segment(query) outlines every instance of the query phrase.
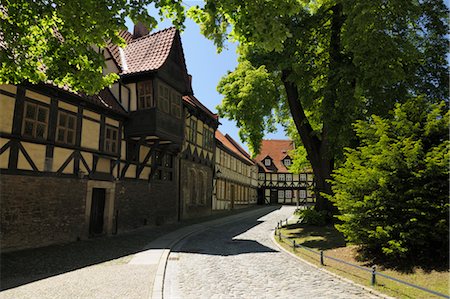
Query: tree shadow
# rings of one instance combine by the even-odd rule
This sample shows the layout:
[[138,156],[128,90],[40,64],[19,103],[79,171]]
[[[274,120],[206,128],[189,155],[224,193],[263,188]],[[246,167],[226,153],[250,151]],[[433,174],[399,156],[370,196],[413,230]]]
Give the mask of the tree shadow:
[[[264,222],[258,218],[269,213],[265,212],[256,214],[254,216],[245,218],[237,224],[233,223],[212,227],[200,233],[187,238],[181,242],[171,250],[172,252],[202,254],[220,256],[231,256],[250,253],[262,253],[279,252],[254,240],[241,235],[252,229]],[[280,207],[272,207],[271,212],[279,208]]]
[[295,224],[289,225],[286,227],[288,230],[292,230],[292,232],[288,233],[287,237],[291,239],[305,239],[300,243],[299,244],[313,249],[322,250],[326,250],[338,248],[346,246],[345,238],[333,225],[319,226],[308,225],[308,224],[297,223]]
[[[35,281],[54,276],[86,267],[114,260],[115,263],[126,263],[131,259],[130,255],[149,249],[164,249],[169,247],[161,243],[154,242],[152,246],[148,246],[150,242],[162,237],[171,232],[193,224],[214,219],[225,216],[234,215],[238,216],[243,211],[253,210],[251,209],[246,209],[241,211],[226,212],[221,215],[212,215],[214,216],[190,220],[179,223],[171,224],[155,227],[146,227],[114,236],[107,236],[64,244],[55,245],[12,252],[2,252],[0,255],[0,290],[2,291]],[[265,208],[256,214],[260,217],[274,211],[276,207]],[[259,249],[253,247],[254,251]]]

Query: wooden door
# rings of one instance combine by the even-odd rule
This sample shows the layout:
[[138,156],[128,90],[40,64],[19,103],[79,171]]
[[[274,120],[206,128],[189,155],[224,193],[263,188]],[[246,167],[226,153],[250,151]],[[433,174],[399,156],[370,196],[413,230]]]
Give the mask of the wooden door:
[[270,194],[270,203],[273,204],[277,204],[278,202],[278,190],[276,189],[271,189]]
[[104,217],[104,213],[106,194],[106,190],[103,188],[93,188],[92,193],[92,198],[90,218],[90,222],[89,231],[91,236],[98,235],[103,233]]

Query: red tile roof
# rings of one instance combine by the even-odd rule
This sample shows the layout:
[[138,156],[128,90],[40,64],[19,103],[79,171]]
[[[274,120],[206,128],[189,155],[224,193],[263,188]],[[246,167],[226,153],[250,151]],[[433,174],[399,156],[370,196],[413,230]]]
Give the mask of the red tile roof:
[[230,136],[228,134],[224,135],[218,130],[216,130],[215,135],[216,141],[219,141],[219,144],[221,144],[237,155],[243,161],[248,164],[254,164],[254,161],[252,161],[249,154],[237,144],[237,142]]
[[184,102],[192,106],[193,107],[199,108],[201,110],[207,115],[211,118],[212,118],[218,121],[218,115],[214,113],[205,106],[193,95],[189,95],[187,96],[183,96],[182,98]]
[[[122,63],[120,57],[120,55],[119,46],[111,43],[109,43],[107,47],[115,61],[119,67],[122,67]],[[129,44],[133,39],[133,35],[129,32],[125,30],[121,30],[119,33],[119,37],[120,36],[125,40],[126,44]]]
[[[260,152],[254,159],[258,164],[259,166],[263,168],[265,172],[290,172],[283,163],[283,159],[288,155],[290,151],[294,149],[294,145],[292,140],[262,140]],[[266,167],[263,161],[268,155],[272,159],[272,163],[274,167]]]
[[171,27],[152,34],[148,35],[132,40],[123,51],[125,57],[126,65],[121,61],[122,70],[122,74],[138,73],[157,70],[162,66],[167,59],[172,48],[177,30],[173,27]]

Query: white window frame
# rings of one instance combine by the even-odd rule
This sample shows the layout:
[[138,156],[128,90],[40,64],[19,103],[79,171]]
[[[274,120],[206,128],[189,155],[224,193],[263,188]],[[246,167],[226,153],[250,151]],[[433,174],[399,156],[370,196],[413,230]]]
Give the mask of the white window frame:
[[291,199],[292,197],[292,190],[285,190],[285,198],[287,199]]
[[267,157],[264,161],[264,165],[266,166],[270,166],[271,164],[271,160],[268,158]]

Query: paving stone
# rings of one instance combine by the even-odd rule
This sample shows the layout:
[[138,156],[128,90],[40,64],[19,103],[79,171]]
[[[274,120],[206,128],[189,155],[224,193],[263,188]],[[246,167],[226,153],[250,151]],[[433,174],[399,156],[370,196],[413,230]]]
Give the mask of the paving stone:
[[360,287],[337,278],[323,271],[295,259],[278,249],[271,239],[271,232],[280,219],[285,219],[292,215],[295,207],[283,207],[265,216],[254,214],[239,221],[222,225],[218,224],[212,226],[207,230],[183,240],[172,250],[171,257],[176,255],[176,259],[169,258],[165,275],[164,298],[172,299],[225,298],[265,298],[269,299],[278,298],[366,298],[379,298]]

